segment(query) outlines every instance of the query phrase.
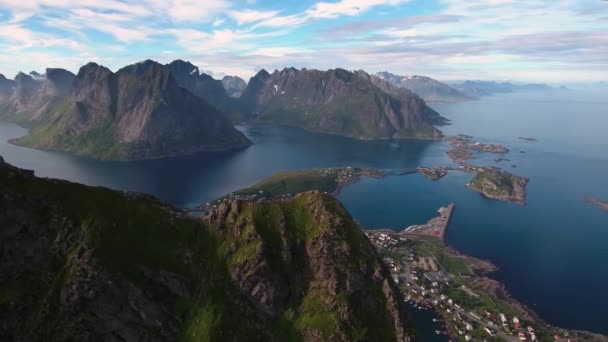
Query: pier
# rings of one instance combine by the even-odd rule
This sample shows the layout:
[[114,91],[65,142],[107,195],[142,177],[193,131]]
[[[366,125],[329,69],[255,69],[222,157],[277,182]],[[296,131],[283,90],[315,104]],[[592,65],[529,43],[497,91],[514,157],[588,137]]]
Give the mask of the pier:
[[441,240],[442,243],[445,243],[445,235],[453,213],[455,206],[452,202],[446,207],[441,207],[438,211],[439,216],[435,217],[430,220],[425,224],[419,225],[413,225],[406,228],[406,229],[400,233],[406,235],[429,236],[436,237]]

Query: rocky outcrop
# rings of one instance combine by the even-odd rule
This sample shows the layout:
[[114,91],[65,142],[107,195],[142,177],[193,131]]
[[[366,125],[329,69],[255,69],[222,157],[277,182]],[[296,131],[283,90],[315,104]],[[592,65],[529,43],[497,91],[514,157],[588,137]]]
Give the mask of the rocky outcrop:
[[289,68],[270,74],[263,70],[250,80],[240,99],[242,108],[249,110],[255,120],[290,126],[300,127],[308,130],[341,135],[363,139],[410,138],[438,138],[442,134],[432,126],[448,122],[427,105],[421,98],[406,90],[398,90],[387,83],[375,84],[370,75],[360,71],[355,73],[341,69],[325,71]]
[[12,341],[64,340],[153,341],[175,340],[338,341],[408,341],[409,326],[404,316],[400,294],[370,243],[336,199],[317,193],[305,193],[289,201],[260,204],[227,201],[205,221],[185,217],[183,213],[149,196],[128,194],[61,181],[35,178],[32,173],[9,166],[0,159],[0,337]]
[[244,89],[246,88],[247,84],[243,79],[237,76],[226,76],[222,79],[222,83],[227,93],[231,97],[236,98],[240,97]]
[[[214,151],[246,147],[251,143],[241,132],[237,131],[219,110],[179,85],[169,67],[149,60],[120,69],[115,73],[102,66],[92,63],[83,66],[76,77],[67,71],[59,69],[48,69],[43,82],[21,73],[16,79],[14,90],[8,105],[2,107],[5,117],[34,129],[30,135],[17,140],[18,144],[44,149],[64,151],[106,160],[124,160],[147,159],[189,154],[202,151]],[[225,93],[221,84],[217,83],[221,91]]]
[[[258,205],[236,201],[223,203],[218,210],[210,215],[209,220],[225,240],[230,242],[227,246],[231,277],[239,289],[255,307],[272,317],[277,317],[287,311],[293,312],[295,321],[300,321],[301,334],[310,340],[351,340],[357,335],[364,340],[408,340],[406,320],[401,305],[400,293],[393,283],[389,272],[375,253],[373,247],[343,207],[332,198],[317,192],[299,194],[289,202]],[[321,329],[315,324],[306,324],[316,315],[326,320],[329,327]]]

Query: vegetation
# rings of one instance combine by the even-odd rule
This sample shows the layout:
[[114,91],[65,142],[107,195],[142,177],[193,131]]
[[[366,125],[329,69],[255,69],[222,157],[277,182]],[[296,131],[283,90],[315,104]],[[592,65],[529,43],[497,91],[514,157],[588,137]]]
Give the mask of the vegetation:
[[244,195],[249,195],[261,192],[272,197],[314,190],[331,193],[335,191],[338,184],[337,175],[334,173],[329,173],[316,169],[311,170],[299,171],[286,171],[277,173],[248,188],[239,191],[237,194]]
[[[189,218],[154,198],[141,195],[129,195],[102,188],[92,188],[67,182],[35,178],[28,174],[4,166],[0,160],[0,186],[7,197],[0,196],[0,206],[9,210],[0,213],[0,219],[17,209],[21,218],[26,216],[31,241],[55,241],[48,263],[33,265],[32,273],[24,272],[17,260],[10,270],[11,278],[0,284],[0,318],[10,320],[11,333],[34,341],[43,337],[60,340],[62,336],[90,336],[90,326],[71,327],[70,323],[88,315],[98,317],[91,307],[76,309],[59,297],[67,291],[84,291],[73,284],[87,284],[82,274],[90,269],[99,274],[107,274],[112,283],[121,284],[125,281],[140,289],[149,289],[155,278],[141,269],[146,269],[153,274],[169,274],[186,289],[182,295],[163,295],[163,306],[179,326],[179,341],[256,340],[302,341],[318,335],[325,340],[357,340],[361,339],[394,340],[396,333],[388,311],[382,283],[372,281],[380,265],[370,244],[342,206],[331,197],[308,193],[284,202],[274,202],[257,205],[244,203],[234,212],[236,221],[202,221]],[[247,287],[249,282],[269,285],[268,296],[288,290],[292,294],[284,304],[259,312],[257,293]],[[355,290],[339,285],[343,290],[337,295],[330,290],[335,279],[352,282]],[[324,275],[337,278],[327,279],[314,275],[318,267],[330,267]],[[110,301],[106,305],[124,305]],[[13,305],[9,311],[2,305]],[[279,279],[292,279],[285,284]],[[13,264],[6,260],[3,267]]]
[[472,189],[480,193],[489,198],[524,204],[526,199],[526,192],[525,187],[528,181],[526,178],[513,175],[506,171],[494,168],[487,168],[478,172],[476,176],[472,179],[468,185]]

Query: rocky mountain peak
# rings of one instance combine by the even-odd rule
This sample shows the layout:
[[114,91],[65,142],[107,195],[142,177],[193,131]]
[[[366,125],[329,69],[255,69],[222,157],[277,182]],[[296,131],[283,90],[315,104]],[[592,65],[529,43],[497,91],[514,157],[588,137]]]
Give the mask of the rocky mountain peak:
[[64,69],[52,68],[46,68],[46,76],[43,87],[43,91],[45,95],[50,96],[67,96],[72,90],[73,82],[76,76],[71,72]]
[[203,99],[222,111],[228,112],[231,106],[230,99],[221,81],[215,79],[211,76],[200,72],[199,68],[191,63],[181,60],[177,60],[167,64],[167,68],[176,80],[179,86],[186,89],[195,95]]
[[233,98],[240,97],[247,84],[243,79],[237,76],[226,76],[222,79],[222,83],[228,95]]
[[34,80],[39,81],[43,81],[47,75],[41,74],[35,71],[31,71],[29,74]]
[[14,80],[17,86],[23,86],[35,84],[35,81],[33,77],[29,75],[22,72],[19,72],[16,76]]
[[167,65],[170,69],[172,73],[173,73],[177,76],[185,76],[190,75],[194,77],[198,77],[200,73],[199,68],[188,61],[184,61],[179,59],[172,62]]

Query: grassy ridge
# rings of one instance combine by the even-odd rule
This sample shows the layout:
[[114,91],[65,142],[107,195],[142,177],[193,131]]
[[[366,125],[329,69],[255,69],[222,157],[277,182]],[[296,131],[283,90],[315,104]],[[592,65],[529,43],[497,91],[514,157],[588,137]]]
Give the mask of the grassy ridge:
[[[371,287],[363,304],[355,293],[332,293],[325,279],[312,280],[303,274],[311,262],[309,253],[321,253],[325,251],[316,241],[324,234],[338,234],[330,241],[349,253],[350,257],[343,261],[334,256],[339,271],[368,270],[375,257],[368,242],[345,210],[331,197],[308,194],[283,202],[245,205],[238,214],[239,219],[225,227],[185,217],[153,197],[128,195],[103,188],[93,188],[67,182],[42,179],[16,173],[0,164],[0,187],[12,202],[8,202],[0,196],[0,203],[17,203],[43,224],[40,229],[50,235],[40,239],[54,241],[57,250],[49,262],[37,269],[38,278],[24,283],[16,278],[0,284],[0,304],[34,298],[35,305],[27,306],[15,331],[36,341],[36,334],[57,329],[54,319],[63,313],[60,295],[81,272],[83,254],[96,260],[91,266],[109,272],[114,279],[124,279],[138,288],[145,289],[151,279],[140,270],[144,267],[154,272],[170,272],[187,287],[189,295],[166,298],[166,309],[180,321],[178,341],[255,340],[300,341],[323,335],[323,339],[356,340],[365,336],[378,336],[377,340],[394,340],[395,334],[387,316],[372,317],[366,308],[370,301],[377,304],[385,301],[380,284],[373,284],[371,275],[362,278],[366,287]],[[289,274],[296,274],[300,280],[289,284],[294,294],[275,317],[261,313],[233,279],[254,272],[260,257],[269,264],[271,275],[262,273],[256,282],[262,282]],[[284,258],[284,250],[292,250],[290,258]],[[45,280],[47,274],[53,276],[51,283]],[[353,316],[342,316],[351,310]],[[73,332],[69,326],[65,331]]]
[[307,191],[316,190],[330,193],[336,190],[338,183],[336,174],[330,174],[322,172],[322,170],[306,170],[302,171],[287,171],[279,172],[248,188],[238,191],[237,194],[244,195],[250,195],[258,193],[260,191],[273,197],[289,194],[293,194]]

